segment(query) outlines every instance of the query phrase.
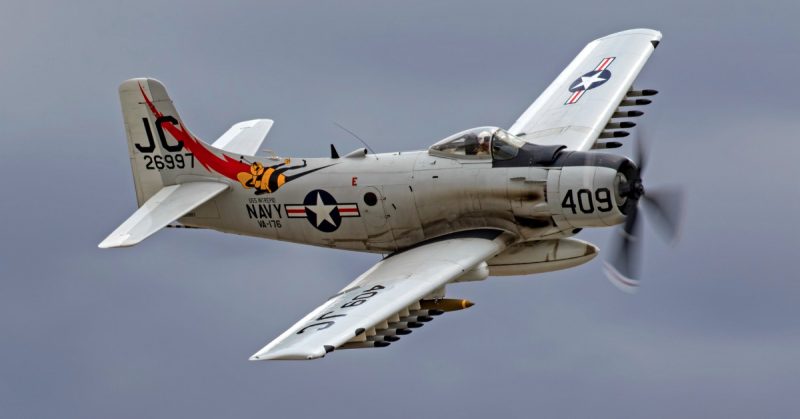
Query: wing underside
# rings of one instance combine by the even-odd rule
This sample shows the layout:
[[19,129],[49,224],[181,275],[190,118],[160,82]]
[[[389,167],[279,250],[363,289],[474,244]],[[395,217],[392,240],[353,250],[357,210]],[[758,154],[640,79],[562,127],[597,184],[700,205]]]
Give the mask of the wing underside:
[[319,358],[336,349],[368,348],[385,346],[444,312],[466,307],[470,304],[463,300],[442,299],[445,284],[463,275],[503,251],[512,239],[507,235],[492,231],[475,231],[456,235],[394,254],[379,262],[353,282],[298,322],[251,357],[250,360],[293,359],[298,360]]

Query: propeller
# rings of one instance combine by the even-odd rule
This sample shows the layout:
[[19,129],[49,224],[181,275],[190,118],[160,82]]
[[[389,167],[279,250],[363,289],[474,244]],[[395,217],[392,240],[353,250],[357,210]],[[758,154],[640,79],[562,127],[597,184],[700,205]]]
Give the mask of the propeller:
[[626,219],[613,243],[611,256],[604,264],[604,272],[611,282],[623,291],[633,293],[638,286],[641,255],[641,223],[640,204],[643,203],[649,220],[658,232],[673,245],[677,240],[682,217],[683,190],[675,188],[644,189],[642,175],[647,164],[648,157],[642,133],[640,130],[635,152],[637,166],[628,176],[621,179],[618,188],[619,195],[627,199],[625,206]]

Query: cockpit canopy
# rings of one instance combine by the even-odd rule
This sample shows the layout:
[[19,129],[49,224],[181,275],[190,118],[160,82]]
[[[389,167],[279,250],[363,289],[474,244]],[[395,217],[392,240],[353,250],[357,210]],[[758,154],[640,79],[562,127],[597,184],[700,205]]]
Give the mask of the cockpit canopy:
[[481,160],[485,159],[506,160],[516,157],[520,149],[527,143],[502,129],[495,127],[479,127],[457,133],[438,142],[429,148],[429,154],[433,155],[460,159]]

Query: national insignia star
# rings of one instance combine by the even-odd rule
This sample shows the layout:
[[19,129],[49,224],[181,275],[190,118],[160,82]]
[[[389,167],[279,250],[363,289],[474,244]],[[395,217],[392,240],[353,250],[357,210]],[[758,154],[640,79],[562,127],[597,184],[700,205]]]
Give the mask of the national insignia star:
[[317,193],[316,203],[312,206],[306,206],[307,209],[313,212],[316,216],[316,226],[318,227],[325,221],[329,222],[332,225],[336,225],[331,215],[332,211],[338,206],[336,205],[325,205],[320,193]]
[[607,80],[607,79],[599,77],[600,72],[595,74],[587,77],[588,76],[582,76],[580,85],[582,85],[584,90],[589,89],[590,89],[593,84]]

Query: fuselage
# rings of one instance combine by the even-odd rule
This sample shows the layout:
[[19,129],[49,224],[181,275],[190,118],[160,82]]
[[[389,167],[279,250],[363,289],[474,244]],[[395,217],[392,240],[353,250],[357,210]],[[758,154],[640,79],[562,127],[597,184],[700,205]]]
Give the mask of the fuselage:
[[[416,151],[334,159],[324,158],[305,159],[309,168],[329,166],[312,174],[295,179],[271,193],[256,194],[255,190],[232,184],[231,190],[199,208],[195,213],[180,220],[184,224],[251,236],[360,251],[389,252],[408,247],[433,237],[466,229],[493,228],[520,233],[508,197],[509,174],[528,172],[524,169],[491,168],[491,162],[462,162],[452,159],[430,156],[426,152]],[[534,205],[544,199],[542,190],[528,193],[529,204]],[[274,162],[264,161],[265,167]]]
[[472,160],[437,156],[425,151],[376,154],[355,153],[355,156],[338,158],[278,159],[258,158],[263,167],[303,167],[282,172],[270,168],[261,181],[277,183],[266,176],[291,176],[295,173],[309,171],[307,175],[282,180],[279,188],[270,192],[232,182],[229,190],[181,219],[181,223],[188,226],[208,228],[230,233],[357,251],[386,253],[407,248],[430,239],[464,230],[491,229],[512,233],[521,241],[571,236],[577,232],[575,224],[558,217],[561,205],[551,205],[552,200],[560,201],[559,194],[562,166],[527,165],[514,167],[502,167],[490,159]]

